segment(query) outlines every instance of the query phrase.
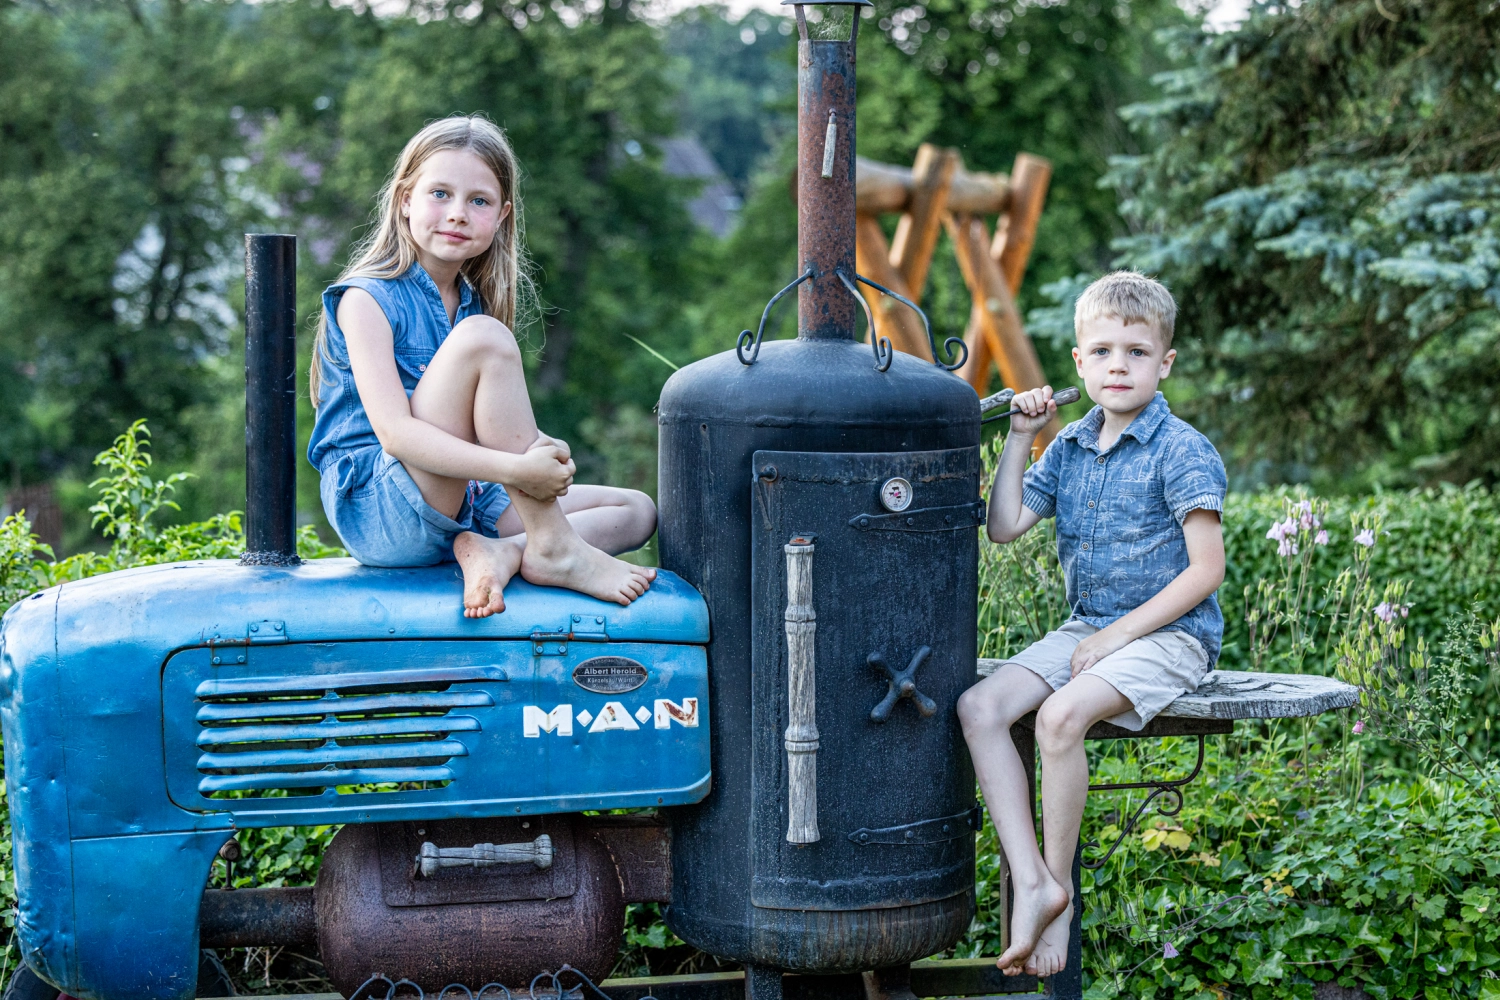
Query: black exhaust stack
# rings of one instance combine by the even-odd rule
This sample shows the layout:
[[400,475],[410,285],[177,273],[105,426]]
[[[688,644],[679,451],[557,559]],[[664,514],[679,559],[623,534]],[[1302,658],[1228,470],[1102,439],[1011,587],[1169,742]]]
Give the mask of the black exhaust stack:
[[288,565],[298,562],[295,543],[296,414],[296,237],[291,235],[246,234],[246,537],[247,545],[241,565]]

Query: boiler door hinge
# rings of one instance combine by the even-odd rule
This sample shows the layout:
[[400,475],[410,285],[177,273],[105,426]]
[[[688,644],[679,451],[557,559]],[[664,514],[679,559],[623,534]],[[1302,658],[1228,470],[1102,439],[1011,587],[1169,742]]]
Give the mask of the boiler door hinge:
[[535,655],[542,656],[562,655],[566,653],[568,642],[589,642],[600,643],[610,641],[605,615],[573,614],[563,629],[551,631],[536,627],[530,635]]
[[985,504],[982,500],[966,504],[919,509],[883,514],[859,514],[849,519],[848,525],[856,530],[869,531],[938,532],[970,529],[983,525],[986,519]]
[[939,843],[961,838],[979,829],[983,820],[981,808],[977,803],[972,809],[949,816],[899,826],[875,829],[862,828],[848,835],[849,840],[860,845],[892,845],[909,846]]

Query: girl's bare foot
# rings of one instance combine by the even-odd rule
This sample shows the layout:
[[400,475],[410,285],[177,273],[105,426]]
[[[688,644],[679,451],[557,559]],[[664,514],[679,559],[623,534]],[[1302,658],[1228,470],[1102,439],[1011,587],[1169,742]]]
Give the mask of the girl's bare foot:
[[997,961],[997,966],[1008,976],[1020,975],[1025,969],[1025,963],[1037,947],[1045,930],[1069,906],[1069,893],[1048,875],[1044,874],[1041,883],[1028,889],[1018,884],[1010,924],[1010,945]]
[[520,574],[531,583],[570,589],[604,600],[626,605],[642,595],[655,579],[655,568],[636,566],[610,556],[580,538],[570,530],[548,541],[534,536],[529,538],[520,562]]
[[1042,977],[1054,976],[1066,966],[1072,913],[1071,902],[1052,922],[1042,934],[1030,957],[1023,963],[1026,974]]
[[492,539],[470,532],[464,532],[455,537],[454,554],[464,572],[464,616],[470,618],[485,618],[504,610],[503,588],[522,566],[522,546],[511,539]]

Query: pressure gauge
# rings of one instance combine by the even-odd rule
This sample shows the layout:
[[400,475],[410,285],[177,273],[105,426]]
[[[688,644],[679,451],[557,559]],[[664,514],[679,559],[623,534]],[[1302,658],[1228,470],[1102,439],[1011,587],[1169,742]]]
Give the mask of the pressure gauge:
[[899,477],[894,477],[884,482],[880,489],[880,502],[885,509],[892,512],[900,512],[906,510],[912,502],[912,486],[906,479]]

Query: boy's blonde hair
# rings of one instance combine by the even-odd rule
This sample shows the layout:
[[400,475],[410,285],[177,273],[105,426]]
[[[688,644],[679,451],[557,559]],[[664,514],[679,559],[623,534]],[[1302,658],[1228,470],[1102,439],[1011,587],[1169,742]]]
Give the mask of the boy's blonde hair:
[[1097,319],[1114,318],[1127,325],[1139,323],[1154,326],[1161,335],[1164,349],[1170,349],[1173,339],[1177,307],[1171,293],[1159,281],[1134,271],[1120,270],[1106,275],[1091,283],[1077,301],[1075,307],[1075,336],[1080,334],[1083,323]]
[[[456,115],[430,122],[406,143],[392,173],[376,198],[378,218],[375,228],[353,248],[352,260],[337,280],[353,277],[397,278],[417,262],[417,250],[408,221],[400,211],[402,201],[410,191],[421,168],[432,155],[445,150],[470,150],[490,168],[498,182],[500,199],[513,207],[500,224],[490,248],[462,263],[461,273],[477,291],[483,312],[514,328],[516,324],[518,293],[529,288],[526,257],[520,242],[523,234],[521,203],[518,189],[519,165],[504,133],[498,126],[481,115]],[[322,363],[334,363],[326,348],[328,317],[325,312],[320,318],[309,375],[309,390],[314,407],[319,405]]]

